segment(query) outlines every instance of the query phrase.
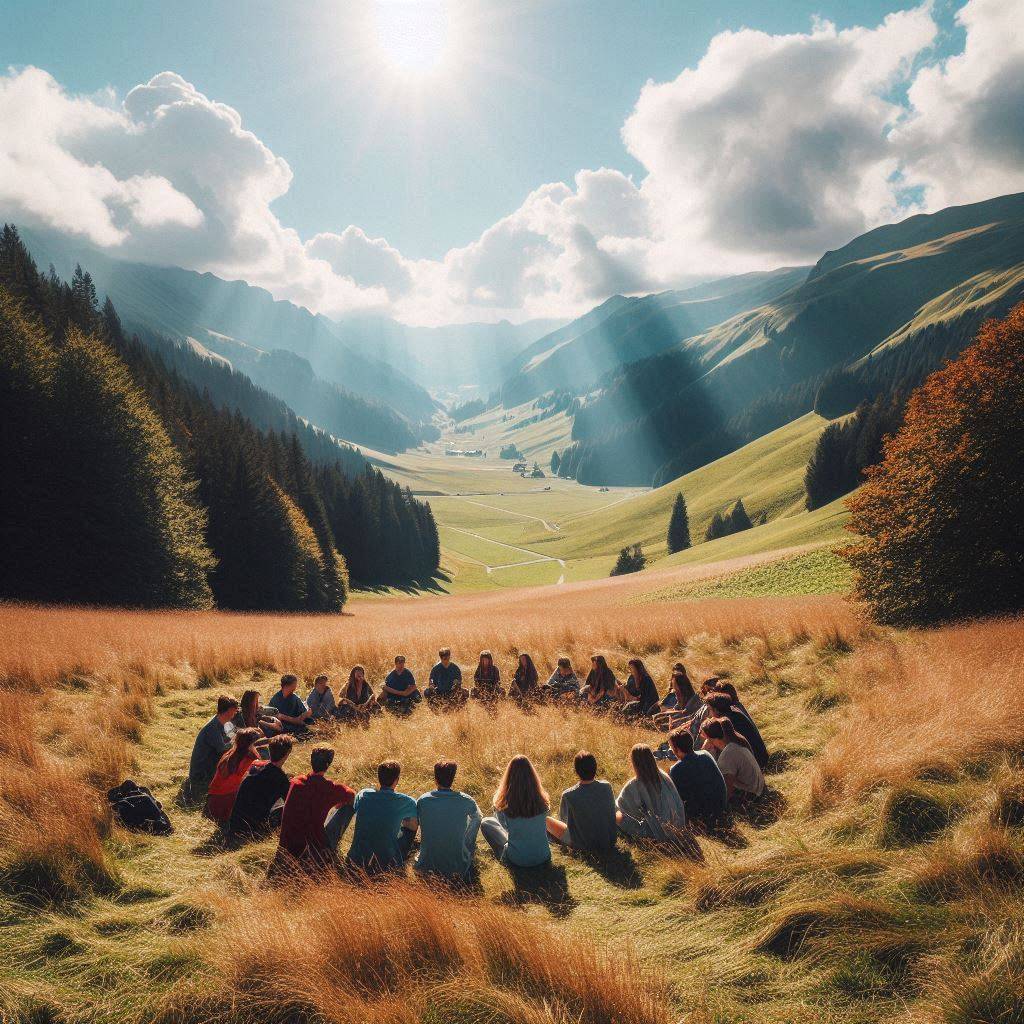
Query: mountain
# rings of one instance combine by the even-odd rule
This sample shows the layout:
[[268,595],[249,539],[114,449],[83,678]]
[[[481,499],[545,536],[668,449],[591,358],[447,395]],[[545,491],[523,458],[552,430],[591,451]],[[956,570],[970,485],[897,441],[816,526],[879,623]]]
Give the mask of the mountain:
[[335,320],[338,335],[352,348],[375,353],[377,357],[394,366],[401,366],[407,375],[448,406],[487,396],[496,382],[503,379],[512,360],[524,349],[563,324],[563,320],[537,319],[518,324],[508,322],[455,324],[436,327],[409,326],[380,315],[353,314]]
[[814,408],[836,415],[852,410],[860,401],[888,390],[909,387],[968,343],[984,318],[1002,315],[1024,296],[1024,193],[921,215],[865,233],[838,250],[824,254],[805,279],[769,300],[722,319],[656,355],[613,371],[602,382],[601,392],[576,415],[572,434],[577,444],[563,472],[594,483],[647,483],[684,472]]
[[50,233],[23,231],[24,240],[40,266],[53,264],[60,276],[69,277],[78,263],[89,268],[98,291],[112,299],[128,329],[152,332],[183,340],[193,336],[205,345],[204,337],[210,331],[264,352],[283,350],[305,358],[316,376],[362,398],[387,404],[413,423],[428,422],[438,407],[426,390],[390,364],[347,342],[351,332],[326,318],[289,302],[276,300],[266,291],[239,281],[229,282],[208,273],[117,260],[102,252]]
[[500,390],[504,405],[513,406],[550,391],[568,388],[582,392],[606,373],[621,366],[658,353],[738,313],[764,304],[805,280],[808,267],[794,267],[729,277],[682,290],[632,298],[614,296],[580,318],[545,336],[521,353]]

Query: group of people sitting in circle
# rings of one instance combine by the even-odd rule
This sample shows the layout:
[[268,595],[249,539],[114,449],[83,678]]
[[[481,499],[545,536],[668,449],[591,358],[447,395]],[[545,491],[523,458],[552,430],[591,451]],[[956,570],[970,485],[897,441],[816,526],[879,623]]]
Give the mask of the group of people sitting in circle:
[[[645,717],[670,732],[657,754],[648,744],[637,743],[630,752],[631,777],[616,796],[610,783],[599,779],[597,760],[584,750],[573,760],[578,782],[562,794],[557,818],[534,766],[524,754],[509,761],[493,797],[493,816],[483,817],[473,797],[453,789],[458,765],[446,758],[434,765],[436,788],[416,799],[397,790],[402,766],[393,760],[378,765],[378,786],[358,792],[326,777],[335,756],[332,746],[315,745],[310,752],[310,772],[289,778],[283,766],[317,717],[374,714],[366,705],[381,707],[359,666],[339,699],[334,698],[327,675],[318,676],[306,702],[297,695],[297,676],[282,676],[281,688],[264,709],[256,691],[218,698],[216,714],[201,729],[195,741],[185,790],[225,832],[244,840],[280,829],[279,863],[296,862],[312,871],[337,863],[339,842],[353,819],[356,823],[345,865],[371,874],[402,868],[419,838],[416,871],[457,881],[470,878],[478,832],[501,862],[529,868],[550,861],[552,843],[579,852],[609,852],[619,836],[670,843],[688,828],[716,828],[726,821],[730,806],[756,801],[764,794],[767,751],[757,728],[730,683],[710,677],[696,693],[682,664],[674,665],[669,693],[660,698],[641,660],[630,661],[632,686],[604,679],[605,658],[595,655],[595,667],[582,688],[565,658],[546,685],[520,687],[514,677],[509,689],[556,698],[569,692],[580,703],[607,707],[629,718]],[[488,700],[502,693],[492,658],[482,659],[471,691],[462,690],[458,668],[444,648],[423,697],[461,701],[477,697],[482,680]],[[411,700],[415,682],[399,658],[382,695]],[[667,773],[658,766],[659,756],[673,760]]]

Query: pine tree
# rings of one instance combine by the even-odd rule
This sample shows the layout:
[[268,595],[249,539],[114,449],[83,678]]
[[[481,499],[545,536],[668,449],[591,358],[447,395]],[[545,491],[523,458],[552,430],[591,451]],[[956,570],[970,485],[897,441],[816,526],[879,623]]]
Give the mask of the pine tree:
[[742,498],[738,499],[729,516],[729,533],[735,533],[750,529],[753,525],[749,517],[743,504]]
[[689,548],[691,544],[687,508],[684,496],[681,492],[676,495],[669,523],[667,537],[667,545],[669,553],[675,553]]
[[617,576],[637,572],[646,567],[646,558],[639,543],[635,545],[624,547],[620,552],[616,562],[610,574],[612,576]]
[[551,456],[550,467],[552,474],[556,476],[559,474],[560,457],[558,451],[553,451]]
[[708,526],[705,535],[705,541],[711,541],[727,535],[729,532],[727,519],[720,512],[716,512]]
[[61,434],[56,448],[62,489],[59,527],[67,569],[67,598],[78,602],[140,606],[208,607],[212,602],[207,577],[214,561],[204,539],[206,515],[193,499],[194,485],[188,481],[178,452],[124,365],[104,343],[72,328],[58,354],[54,377],[54,401],[60,413]]

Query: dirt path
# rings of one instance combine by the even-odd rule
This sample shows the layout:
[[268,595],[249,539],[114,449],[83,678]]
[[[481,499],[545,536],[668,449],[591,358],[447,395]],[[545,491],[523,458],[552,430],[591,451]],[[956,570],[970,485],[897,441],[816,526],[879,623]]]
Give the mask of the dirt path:
[[496,511],[500,511],[508,515],[525,519],[539,522],[550,532],[558,532],[562,528],[557,524],[553,524],[543,518],[510,510],[497,506],[487,504],[460,496],[462,501]]
[[[565,560],[542,554],[533,550],[497,541],[465,529],[451,526],[439,521],[438,525],[444,528],[485,542],[494,545],[534,556],[530,559],[496,565],[491,565],[483,562],[477,563],[484,565],[487,573],[491,575],[492,571],[545,562],[555,562],[564,569]],[[558,580],[559,585],[564,582],[564,572]]]

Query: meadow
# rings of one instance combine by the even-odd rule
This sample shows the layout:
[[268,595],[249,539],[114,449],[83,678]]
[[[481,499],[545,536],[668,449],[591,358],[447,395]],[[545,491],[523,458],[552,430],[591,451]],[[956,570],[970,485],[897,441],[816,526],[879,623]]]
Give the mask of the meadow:
[[[0,736],[0,912],[6,953],[0,967],[0,1018],[4,1023],[281,1021],[384,1022],[812,1022],[1016,1022],[1024,1019],[1024,903],[1024,620],[999,620],[911,633],[878,629],[836,595],[686,600],[677,595],[702,570],[683,567],[617,579],[458,597],[359,600],[341,617],[126,612],[6,606],[0,612],[0,702],[7,727]],[[661,685],[673,660],[682,659],[697,678],[715,673],[733,680],[773,750],[769,801],[756,813],[677,852],[623,845],[618,856],[596,863],[556,852],[550,870],[510,873],[479,850],[480,889],[454,896],[409,880],[369,887],[340,881],[304,890],[266,886],[272,840],[235,849],[219,842],[209,821],[174,804],[195,731],[209,716],[216,693],[255,686],[268,697],[282,671],[343,673],[358,659],[375,682],[399,650],[422,676],[443,641],[466,670],[485,646],[504,670],[525,649],[545,672],[564,651],[581,667],[596,649],[621,673],[629,656],[643,656]],[[505,760],[519,750],[533,757],[553,798],[571,781],[573,753],[588,747],[616,788],[626,780],[628,747],[658,735],[572,710],[504,707],[442,715],[423,708],[406,720],[386,716],[367,730],[338,730],[333,775],[357,787],[370,783],[378,760],[398,754],[404,765],[401,789],[424,792],[436,756],[453,755],[461,764],[458,782],[486,809]],[[125,776],[154,787],[177,828],[167,839],[133,836],[111,824],[100,795]],[[756,573],[757,560],[736,559],[734,573]],[[299,747],[287,768],[298,773],[307,754]]]

